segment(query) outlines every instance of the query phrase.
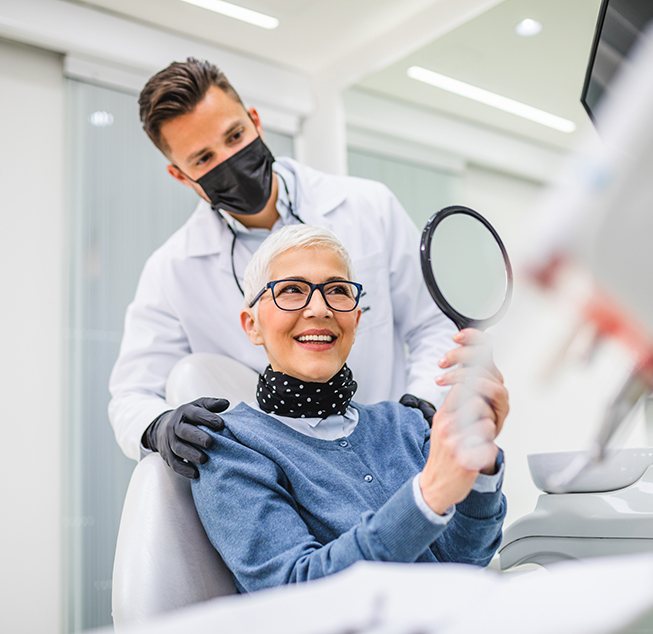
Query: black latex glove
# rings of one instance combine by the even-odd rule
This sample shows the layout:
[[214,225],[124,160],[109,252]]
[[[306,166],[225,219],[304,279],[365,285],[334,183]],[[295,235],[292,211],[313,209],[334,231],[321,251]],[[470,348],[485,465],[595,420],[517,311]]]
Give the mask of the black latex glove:
[[433,417],[436,412],[436,409],[434,405],[428,401],[421,399],[414,395],[410,394],[404,394],[399,401],[402,405],[413,408],[419,409],[427,422],[429,426],[431,426]]
[[224,429],[223,419],[217,414],[229,408],[229,402],[225,399],[203,397],[162,414],[150,424],[143,435],[143,446],[159,453],[167,464],[178,474],[191,479],[198,477],[197,464],[203,464],[209,458],[201,449],[208,449],[214,440],[203,430],[199,429],[198,425],[204,425],[216,431]]

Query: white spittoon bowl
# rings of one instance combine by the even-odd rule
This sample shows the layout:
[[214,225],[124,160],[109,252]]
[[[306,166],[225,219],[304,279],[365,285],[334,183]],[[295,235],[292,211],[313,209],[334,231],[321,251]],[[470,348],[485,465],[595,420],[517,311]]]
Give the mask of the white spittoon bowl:
[[[601,463],[587,468],[572,481],[565,491],[569,493],[607,492],[627,487],[640,479],[649,466],[653,466],[653,448],[627,448],[629,449],[608,450],[605,460]],[[537,488],[544,492],[557,493],[550,488],[551,477],[559,473],[580,456],[587,456],[587,451],[570,451],[529,454],[527,458],[532,479]]]

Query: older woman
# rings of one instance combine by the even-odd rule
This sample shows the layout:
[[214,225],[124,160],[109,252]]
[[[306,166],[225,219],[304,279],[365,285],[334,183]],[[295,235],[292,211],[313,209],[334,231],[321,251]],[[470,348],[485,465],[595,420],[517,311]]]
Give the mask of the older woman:
[[[252,344],[264,346],[270,364],[259,378],[255,402],[239,405],[224,416],[225,430],[211,433],[215,439],[192,490],[196,506],[208,536],[232,572],[237,589],[242,592],[318,578],[337,572],[360,560],[404,562],[462,562],[486,566],[499,545],[506,501],[501,492],[503,458],[494,441],[507,413],[507,393],[496,368],[482,369],[476,395],[460,399],[470,362],[482,346],[481,333],[469,330],[456,335],[461,346],[451,351],[440,365],[459,365],[438,381],[453,386],[429,428],[420,412],[390,401],[367,406],[352,401],[357,385],[346,363],[362,313],[358,305],[362,288],[352,278],[349,257],[334,235],[322,229],[298,225],[287,227],[269,237],[254,256],[245,272],[246,305],[240,321]],[[464,404],[467,426],[463,434],[457,422]],[[473,448],[462,441],[474,437]],[[384,342],[379,340],[379,355],[383,354]]]

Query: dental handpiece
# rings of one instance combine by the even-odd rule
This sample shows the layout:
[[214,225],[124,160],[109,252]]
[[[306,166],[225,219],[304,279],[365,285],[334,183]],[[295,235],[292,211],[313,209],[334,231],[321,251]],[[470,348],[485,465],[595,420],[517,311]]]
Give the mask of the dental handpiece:
[[645,376],[636,369],[630,373],[617,394],[608,407],[603,418],[598,431],[587,453],[579,455],[563,469],[549,478],[547,489],[553,493],[562,493],[569,492],[571,487],[578,478],[590,468],[602,462],[606,456],[606,450],[611,440],[627,419],[642,398],[650,393],[651,387]]

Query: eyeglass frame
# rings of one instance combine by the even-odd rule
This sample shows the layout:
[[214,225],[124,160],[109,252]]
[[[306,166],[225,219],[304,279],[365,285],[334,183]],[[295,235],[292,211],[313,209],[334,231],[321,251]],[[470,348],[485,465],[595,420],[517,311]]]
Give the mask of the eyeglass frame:
[[[301,278],[284,278],[277,280],[271,281],[267,283],[248,305],[250,309],[256,304],[267,290],[271,290],[272,296],[275,306],[281,310],[288,312],[293,312],[298,310],[302,310],[308,306],[316,289],[319,290],[326,306],[331,310],[344,313],[353,311],[358,307],[362,293],[363,285],[357,282],[349,280],[331,280],[323,283],[315,284]],[[277,303],[274,288],[277,284],[282,282],[298,282],[306,284],[310,287],[310,292],[305,304],[300,307],[291,309],[282,307]],[[354,306],[350,309],[345,310],[334,308],[329,302],[325,294],[324,289],[326,285],[338,283],[337,282],[351,284],[357,289],[357,293]]]

